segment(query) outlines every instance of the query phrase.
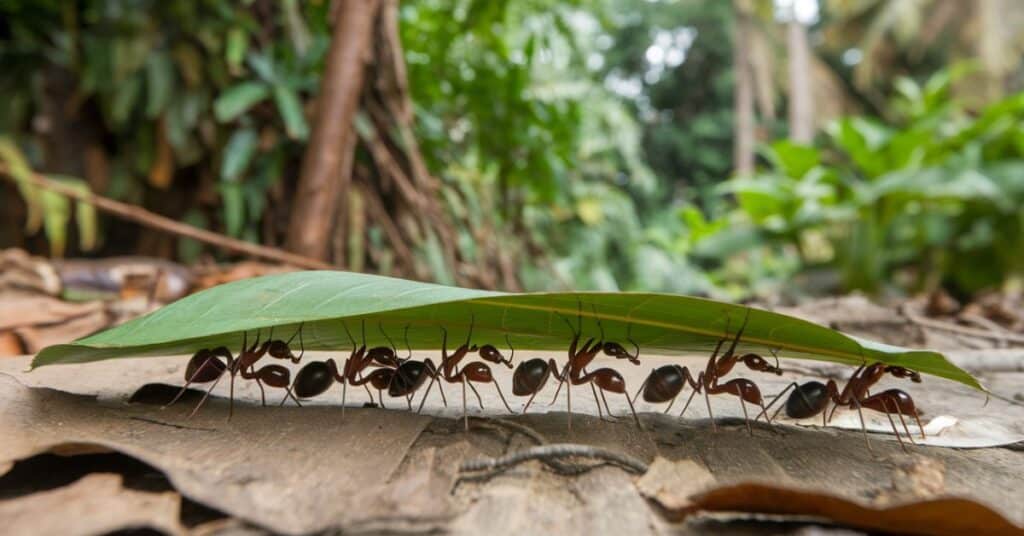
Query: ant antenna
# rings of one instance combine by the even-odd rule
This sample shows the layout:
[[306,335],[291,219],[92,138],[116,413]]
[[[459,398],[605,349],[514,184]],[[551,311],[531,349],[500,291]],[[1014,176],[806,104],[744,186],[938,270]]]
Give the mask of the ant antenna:
[[[299,359],[304,355],[304,344],[302,332],[304,324],[304,322],[302,322],[299,327],[298,332],[300,347],[300,352]],[[293,337],[294,339],[294,334]]]
[[404,339],[407,346],[408,353],[408,357],[405,359],[409,359],[412,357],[411,346],[410,346],[408,338],[409,324],[407,324],[404,329]]
[[362,344],[365,348],[366,344],[365,325],[365,319],[362,319],[361,322],[362,342]]
[[383,329],[382,322],[378,322],[378,329],[386,339],[390,345],[391,349],[397,353],[396,348],[393,341]]
[[640,350],[639,346],[631,336],[631,331],[632,325],[630,322],[627,326],[627,339],[635,348],[635,353],[634,357],[639,357]]
[[294,340],[295,336],[300,334],[302,330],[304,323],[305,322],[302,322],[297,330],[286,342],[286,344],[290,345],[293,340]]
[[347,326],[346,321],[342,320],[343,327],[348,337],[349,338],[353,348],[354,352],[356,348],[356,344]]
[[514,353],[515,351],[514,347],[511,342],[510,337],[507,333],[505,336],[506,341],[508,345],[511,350],[511,354],[509,358],[509,362],[511,362],[514,357]]

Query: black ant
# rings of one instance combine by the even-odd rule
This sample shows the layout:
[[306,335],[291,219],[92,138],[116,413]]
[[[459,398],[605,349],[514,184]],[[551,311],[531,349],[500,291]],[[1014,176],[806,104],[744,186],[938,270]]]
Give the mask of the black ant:
[[[365,340],[365,320],[362,325],[363,343],[357,348],[355,340],[348,329],[346,324],[343,320],[342,325],[352,345],[351,355],[344,362],[342,371],[339,375],[335,364],[333,372],[336,380],[342,384],[342,417],[344,417],[347,389],[347,385],[364,386],[372,402],[373,397],[367,384],[373,385],[378,391],[378,397],[383,408],[383,390],[387,389],[391,382],[393,372],[400,364],[395,352],[394,348],[380,347],[372,348],[367,352]],[[375,369],[366,376],[362,377],[362,372],[376,363],[385,367]],[[333,362],[326,367],[332,367]]]
[[[863,415],[862,407],[885,413],[902,448],[907,450],[890,414],[897,413],[908,439],[913,443],[912,437],[903,415],[913,416],[918,424],[921,437],[926,437],[915,405],[911,396],[902,390],[892,389],[871,395],[868,390],[887,373],[899,378],[905,378],[919,384],[922,380],[919,373],[903,367],[875,363],[868,366],[863,364],[857,368],[841,392],[833,379],[824,384],[813,380],[800,385],[793,382],[774,398],[768,409],[783,395],[792,388],[796,388],[790,395],[785,406],[787,415],[793,418],[808,418],[820,413],[823,417],[823,425],[826,425],[839,406],[854,406],[858,411],[866,445],[871,450]],[[832,412],[826,412],[829,401],[833,403]],[[773,419],[782,407],[773,413]]]
[[[624,395],[629,405],[638,428],[642,428],[631,399],[626,392],[624,380],[620,373],[610,368],[601,368],[588,373],[585,369],[602,350],[608,353],[607,348],[622,348],[621,353],[622,357],[638,364],[639,347],[637,347],[637,355],[631,355],[616,343],[609,344],[604,341],[603,329],[599,319],[597,324],[601,330],[601,340],[596,341],[591,337],[579,348],[579,341],[582,336],[582,304],[579,304],[576,329],[566,318],[562,317],[573,334],[573,337],[568,350],[569,358],[561,373],[557,373],[557,366],[553,360],[549,361],[546,371],[542,371],[534,364],[528,369],[524,369],[524,377],[527,372],[533,371],[545,376],[541,379],[521,377],[525,381],[524,386],[533,383],[542,387],[547,375],[551,374],[560,380],[553,401],[556,399],[563,383],[566,383],[567,393],[568,427],[571,431],[571,385],[591,384],[592,388],[596,386],[599,392],[607,391]],[[608,354],[618,357],[616,350]],[[595,399],[600,412],[600,402]],[[610,411],[605,400],[606,408]]]
[[[466,404],[466,389],[467,385],[475,394],[482,410],[483,406],[481,398],[473,383],[491,383],[495,386],[500,398],[510,413],[514,412],[506,400],[488,365],[482,362],[474,361],[466,364],[461,369],[457,369],[459,362],[472,352],[477,352],[481,350],[475,345],[471,345],[471,341],[475,318],[472,318],[466,341],[454,350],[450,356],[447,351],[447,329],[442,326],[442,357],[439,375],[434,374],[418,410],[422,410],[423,404],[432,386],[439,377],[450,383],[462,383],[463,415],[466,430],[469,430],[468,415]],[[483,359],[496,363],[503,363],[511,367],[511,360],[505,360],[499,351],[491,345],[486,345],[487,355],[480,355]]]
[[[427,358],[421,361],[412,359],[411,347],[408,341],[408,331],[409,327],[407,324],[404,337],[408,352],[408,357],[402,361],[400,365],[393,370],[387,386],[388,393],[392,397],[406,397],[410,410],[412,409],[411,400],[416,391],[420,389],[428,377],[434,380],[438,379],[440,373],[431,359]],[[439,390],[444,406],[447,407],[446,397],[439,383]],[[420,405],[421,411],[429,389]]]

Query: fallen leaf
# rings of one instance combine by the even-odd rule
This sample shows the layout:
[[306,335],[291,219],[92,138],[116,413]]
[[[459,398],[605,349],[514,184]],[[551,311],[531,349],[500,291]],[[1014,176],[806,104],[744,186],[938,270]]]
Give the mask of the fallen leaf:
[[690,497],[700,491],[710,488],[715,482],[714,476],[704,467],[690,460],[671,461],[659,456],[651,464],[647,472],[636,482],[636,486],[641,495],[653,501],[667,511],[675,511],[685,509],[691,505]]
[[181,498],[175,492],[153,493],[130,490],[122,487],[122,476],[115,474],[95,473],[90,474],[67,486],[11,499],[0,501],[0,517],[3,521],[3,532],[7,534],[57,535],[66,536],[101,534],[124,530],[149,528],[169,534],[182,534],[184,530],[179,521]]
[[739,512],[793,516],[812,516],[826,519],[835,523],[864,530],[891,533],[943,535],[966,534],[1024,534],[1024,529],[1013,524],[997,512],[972,500],[953,497],[926,500],[885,507],[875,507],[820,491],[789,488],[760,483],[743,483],[722,487],[691,497],[692,506],[670,512],[671,516],[683,518],[698,512]]

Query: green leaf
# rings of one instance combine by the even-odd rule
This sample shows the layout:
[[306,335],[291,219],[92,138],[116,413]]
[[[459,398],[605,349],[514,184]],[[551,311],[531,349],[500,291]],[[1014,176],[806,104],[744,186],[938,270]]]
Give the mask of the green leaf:
[[38,232],[43,222],[43,212],[39,189],[35,187],[31,179],[32,175],[32,170],[24,156],[15,143],[9,138],[0,136],[0,161],[6,163],[8,173],[16,182],[20,193],[26,205],[27,212],[25,229],[27,233],[32,234]]
[[223,206],[225,226],[228,234],[233,237],[237,237],[241,234],[245,221],[245,210],[243,193],[238,183],[222,183],[220,189]]
[[305,118],[301,102],[297,94],[290,88],[277,84],[274,88],[274,98],[278,109],[284,121],[287,134],[289,138],[296,140],[305,140],[308,135],[308,127]]
[[244,128],[234,132],[225,147],[221,169],[221,181],[234,182],[238,181],[249,164],[255,152],[258,140],[256,130],[249,128]]
[[263,82],[249,81],[231,87],[218,96],[214,104],[214,114],[219,122],[229,122],[243,114],[253,106],[269,96],[269,89]]
[[43,224],[45,233],[50,246],[50,254],[54,257],[63,257],[66,244],[67,225],[70,218],[70,204],[66,196],[47,190],[42,190],[40,198],[43,209]]
[[[351,327],[361,320],[391,333],[400,333],[409,325],[409,341],[412,348],[436,349],[440,342],[440,327],[448,328],[451,341],[464,338],[472,321],[475,342],[500,344],[508,334],[518,350],[564,350],[572,334],[562,318],[573,319],[581,302],[584,331],[596,336],[598,317],[609,340],[625,340],[631,336],[647,354],[678,355],[682,351],[709,352],[718,339],[734,332],[746,321],[742,342],[743,351],[777,350],[784,356],[860,365],[866,360],[903,366],[981,389],[980,383],[936,352],[906,349],[858,339],[810,322],[772,312],[717,301],[670,294],[580,292],[513,294],[445,286],[372,275],[327,270],[286,273],[237,281],[197,293],[135,320],[73,343],[45,348],[33,361],[33,367],[59,363],[79,363],[119,357],[187,353],[220,345],[238,348],[243,333],[273,327],[281,333],[295,331],[302,322],[305,349],[341,350],[349,347],[341,320]],[[378,329],[367,330],[367,344],[387,344]]]
[[[77,201],[75,205],[75,219],[78,230],[79,244],[82,250],[89,251],[96,247],[98,239],[98,218],[96,208],[92,205],[83,201]],[[84,180],[74,177],[59,175],[47,175],[50,179],[61,182],[65,186],[84,194],[90,194],[91,190],[89,186]],[[64,225],[68,222],[65,218]]]
[[170,58],[165,52],[151,54],[146,64],[146,89],[147,93],[146,116],[151,119],[160,115],[168,105],[173,88],[173,76],[174,68]]
[[236,74],[241,72],[241,66],[246,54],[248,46],[248,36],[244,29],[236,26],[228,31],[225,58],[231,72]]

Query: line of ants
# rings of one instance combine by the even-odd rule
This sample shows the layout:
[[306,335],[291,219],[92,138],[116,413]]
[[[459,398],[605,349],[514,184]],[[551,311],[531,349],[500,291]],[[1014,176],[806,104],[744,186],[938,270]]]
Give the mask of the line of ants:
[[[334,359],[306,362],[292,379],[290,369],[278,363],[256,365],[265,356],[299,365],[305,353],[301,325],[288,340],[274,339],[272,330],[262,343],[259,331],[251,346],[244,332],[241,350],[236,358],[226,346],[200,350],[192,356],[185,370],[185,384],[165,408],[175,403],[192,384],[211,384],[188,418],[194,416],[226,373],[230,380],[229,418],[233,414],[234,376],[255,381],[266,406],[266,386],[285,390],[280,406],[290,399],[295,403],[322,395],[336,383],[342,384],[342,417],[344,413],[348,386],[363,386],[372,402],[375,389],[380,407],[384,407],[384,391],[392,398],[404,398],[411,411],[414,395],[426,386],[417,409],[419,413],[436,382],[445,408],[448,402],[440,383],[461,383],[463,419],[468,431],[467,388],[473,392],[482,410],[484,404],[475,384],[492,383],[507,411],[514,413],[491,370],[491,364],[513,368],[513,396],[529,397],[521,413],[525,413],[551,377],[559,380],[552,405],[565,385],[569,430],[572,426],[572,386],[590,385],[601,420],[605,420],[602,403],[610,419],[612,413],[604,393],[624,395],[637,428],[643,429],[634,405],[640,396],[649,404],[669,403],[664,412],[668,413],[687,385],[692,390],[679,417],[683,416],[696,394],[704,396],[713,429],[718,430],[709,401],[712,395],[731,394],[739,399],[748,432],[753,434],[747,403],[761,410],[752,421],[762,418],[770,425],[783,408],[790,418],[803,419],[821,415],[826,426],[839,406],[856,408],[869,450],[863,408],[885,413],[902,448],[906,448],[892,415],[896,414],[909,441],[914,442],[904,416],[915,418],[921,437],[925,437],[918,411],[909,393],[895,388],[871,394],[869,390],[887,374],[920,383],[920,374],[907,368],[879,363],[860,365],[842,389],[835,381],[792,383],[766,403],[757,384],[746,378],[723,379],[740,363],[754,372],[782,375],[776,352],[774,365],[757,353],[736,353],[750,314],[733,337],[720,338],[705,367],[694,374],[686,367],[671,363],[652,370],[631,398],[622,375],[613,368],[604,367],[587,372],[587,368],[600,353],[639,366],[640,349],[627,330],[627,339],[635,349],[631,352],[618,342],[607,340],[595,309],[594,313],[600,336],[583,341],[582,308],[580,304],[575,326],[559,314],[572,333],[566,362],[561,366],[553,359],[530,358],[513,367],[515,350],[509,337],[505,337],[512,354],[507,358],[492,344],[477,345],[472,343],[475,318],[471,320],[466,340],[449,353],[447,329],[441,327],[442,355],[439,366],[430,359],[413,359],[408,340],[408,324],[404,331],[407,355],[402,358],[381,324],[377,326],[390,345],[367,348],[364,320],[362,324],[362,344],[357,344],[346,323],[341,322],[352,348],[340,369]],[[789,398],[769,416],[769,410],[789,391]],[[297,336],[300,350],[296,356],[291,346]],[[480,358],[458,366],[472,354]]]

